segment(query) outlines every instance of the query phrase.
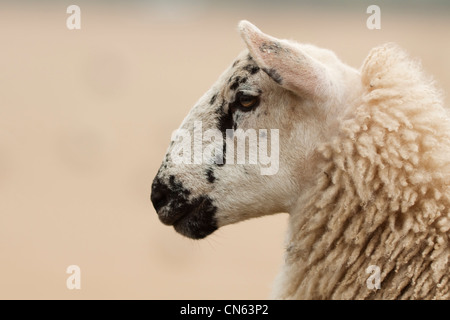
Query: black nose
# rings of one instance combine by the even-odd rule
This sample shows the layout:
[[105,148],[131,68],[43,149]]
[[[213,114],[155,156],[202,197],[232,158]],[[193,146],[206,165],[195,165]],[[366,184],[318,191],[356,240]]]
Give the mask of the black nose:
[[156,211],[157,212],[163,207],[168,204],[169,200],[169,190],[167,186],[159,181],[159,179],[155,178],[154,182],[153,180],[151,195],[151,200]]

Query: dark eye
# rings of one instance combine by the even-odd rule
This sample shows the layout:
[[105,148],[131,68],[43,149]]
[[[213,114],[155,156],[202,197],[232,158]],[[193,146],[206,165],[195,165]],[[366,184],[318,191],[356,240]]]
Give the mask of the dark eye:
[[253,108],[257,106],[259,103],[259,97],[257,96],[246,94],[242,92],[239,92],[236,97],[236,104],[241,110],[245,111],[249,111]]
[[239,99],[239,102],[241,106],[245,108],[249,108],[255,105],[257,101],[257,97],[252,96],[248,95],[241,95]]

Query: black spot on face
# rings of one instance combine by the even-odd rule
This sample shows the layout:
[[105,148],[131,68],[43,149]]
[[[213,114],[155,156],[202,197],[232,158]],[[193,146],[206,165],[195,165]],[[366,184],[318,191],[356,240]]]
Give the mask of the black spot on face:
[[211,104],[209,105],[213,105],[215,102],[218,94],[214,94],[211,99],[209,103]]
[[263,68],[262,70],[277,83],[281,85],[282,81],[282,78],[275,69],[271,69]]
[[233,83],[230,86],[230,90],[234,91],[238,88],[240,84],[245,84],[249,78],[245,77],[236,76],[234,79]]
[[240,81],[241,80],[240,76],[238,76],[233,80],[235,81],[231,84],[230,89],[230,90],[234,90],[233,91],[237,89],[239,87]]
[[213,183],[215,182],[216,178],[214,174],[214,170],[212,168],[208,168],[206,171],[206,174],[208,182]]
[[253,75],[259,72],[260,70],[260,68],[259,67],[255,65],[249,64],[250,65],[246,65],[243,69],[248,72],[251,74],[249,75]]
[[223,102],[221,107],[217,110],[218,116],[218,129],[222,132],[223,138],[223,161],[221,164],[217,162],[217,166],[223,166],[226,162],[226,130],[228,129],[232,129],[233,125],[232,112],[230,107],[227,112],[225,112],[223,107],[224,107],[225,102]]
[[190,191],[187,189],[183,187],[182,183],[176,181],[175,177],[174,175],[170,175],[169,178],[169,186],[172,192],[173,193],[177,194],[180,196],[186,197],[190,195]]

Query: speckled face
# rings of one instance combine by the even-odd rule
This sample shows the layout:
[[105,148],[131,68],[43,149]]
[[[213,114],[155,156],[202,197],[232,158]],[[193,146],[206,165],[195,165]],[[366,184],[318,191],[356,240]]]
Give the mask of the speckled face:
[[[226,189],[220,185],[226,182],[230,172],[242,171],[243,176],[248,176],[249,172],[248,166],[233,164],[237,168],[227,165],[226,148],[227,142],[234,142],[230,130],[236,130],[240,128],[257,128],[256,120],[262,116],[267,116],[268,112],[264,107],[260,108],[261,101],[265,100],[263,92],[264,86],[277,86],[257,65],[248,52],[244,52],[222,76],[219,80],[199,101],[184,121],[181,128],[191,133],[194,138],[195,125],[201,123],[203,131],[214,129],[221,134],[223,143],[221,148],[223,152],[215,154],[209,159],[205,159],[204,163],[196,164],[175,163],[172,157],[177,141],[172,142],[159,171],[153,182],[151,199],[161,221],[165,224],[174,226],[176,231],[188,237],[196,239],[203,238],[215,231],[220,224],[216,215],[220,206],[220,196],[216,198],[214,190],[223,190],[223,195],[227,194]],[[245,181],[240,182],[236,176],[235,183],[237,184]]]
[[[174,227],[177,232],[194,239],[204,238],[222,226],[251,218],[279,212],[289,212],[294,205],[302,186],[311,182],[315,151],[317,146],[329,130],[335,108],[331,103],[341,103],[339,95],[330,96],[334,90],[345,93],[340,83],[350,83],[349,90],[355,85],[350,81],[341,81],[348,75],[357,71],[347,69],[330,51],[307,45],[301,45],[265,35],[249,23],[240,24],[241,34],[249,49],[243,51],[212,87],[199,100],[183,121],[177,134],[173,136],[165,158],[153,182],[151,199],[161,222]],[[268,163],[261,160],[263,148],[271,156],[279,154],[279,158],[269,158],[277,163],[276,169],[270,174],[262,173]],[[243,139],[245,162],[236,161],[239,150],[239,132],[249,133],[248,140]],[[251,162],[251,143],[256,140],[257,162]],[[251,132],[255,132],[255,139],[251,139]]]

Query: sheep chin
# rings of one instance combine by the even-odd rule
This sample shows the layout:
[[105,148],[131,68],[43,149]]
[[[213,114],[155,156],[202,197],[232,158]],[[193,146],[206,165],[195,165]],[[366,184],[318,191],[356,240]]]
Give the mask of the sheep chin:
[[197,240],[202,239],[206,237],[218,229],[217,222],[215,216],[217,209],[217,207],[213,205],[211,199],[206,196],[201,196],[196,198],[184,207],[184,214],[178,220],[173,223],[174,229],[179,233],[186,237]]

